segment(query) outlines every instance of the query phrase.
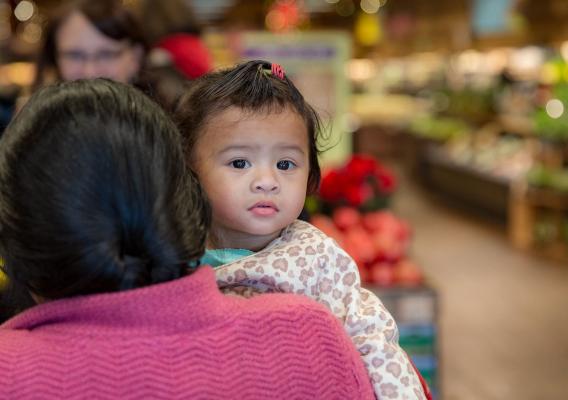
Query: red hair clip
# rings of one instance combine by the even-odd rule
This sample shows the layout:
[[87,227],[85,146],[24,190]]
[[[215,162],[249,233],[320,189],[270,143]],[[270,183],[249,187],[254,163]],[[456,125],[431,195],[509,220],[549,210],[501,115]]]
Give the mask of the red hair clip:
[[272,63],[271,66],[271,73],[278,78],[282,80],[284,80],[284,76],[285,76],[284,70],[282,66],[278,64],[274,63]]

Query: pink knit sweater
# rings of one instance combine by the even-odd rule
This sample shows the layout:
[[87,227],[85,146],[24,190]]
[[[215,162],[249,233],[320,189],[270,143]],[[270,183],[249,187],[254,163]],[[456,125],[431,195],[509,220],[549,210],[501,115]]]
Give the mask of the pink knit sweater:
[[204,266],[188,277],[167,283],[125,292],[88,296],[49,302],[30,309],[0,326],[0,398],[17,399],[116,399],[187,399],[373,399],[374,395],[361,359],[340,325],[328,311],[314,302],[301,296],[272,294],[247,300],[223,295],[217,289],[213,270]]

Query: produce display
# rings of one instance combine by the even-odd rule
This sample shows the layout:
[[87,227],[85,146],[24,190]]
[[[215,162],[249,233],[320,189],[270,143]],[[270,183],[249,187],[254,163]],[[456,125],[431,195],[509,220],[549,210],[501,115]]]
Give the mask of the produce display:
[[538,215],[534,224],[534,230],[533,235],[535,239],[535,243],[538,245],[547,245],[551,243],[562,242],[568,244],[568,214],[560,224],[556,218],[545,213],[541,215]]
[[324,171],[319,192],[316,196],[311,196],[306,203],[306,208],[311,216],[310,222],[329,236],[335,239],[342,248],[351,256],[358,265],[363,282],[388,287],[396,285],[417,286],[423,282],[423,275],[417,265],[408,258],[408,249],[411,237],[411,230],[408,224],[388,210],[390,198],[396,187],[397,181],[392,171],[372,156],[356,154],[342,166]]
[[470,131],[469,126],[461,119],[450,117],[437,117],[429,115],[423,115],[413,119],[409,127],[410,132],[418,136],[442,142],[462,137],[468,135]]
[[568,193],[568,169],[562,169],[549,167],[542,165],[537,165],[530,170],[527,175],[527,179],[528,183],[536,187],[547,188],[561,192]]
[[464,165],[485,174],[511,181],[515,180],[522,179],[533,164],[533,156],[531,147],[529,142],[518,137],[510,136],[502,136],[492,133],[487,133],[479,131],[469,137],[458,140],[448,143],[441,150],[446,157],[458,164]]
[[356,154],[343,166],[324,171],[318,195],[309,198],[307,204],[308,209],[312,214],[319,212],[329,215],[335,208],[343,206],[353,207],[363,211],[371,211],[386,208],[391,195],[396,187],[396,180],[393,173],[385,166],[371,156]]
[[545,86],[541,89],[539,99],[539,105],[534,114],[535,133],[540,136],[548,140],[559,142],[568,140],[568,113],[564,111],[568,101],[568,64],[560,57],[549,62],[545,67],[552,75],[553,83]]
[[361,276],[362,282],[374,284],[385,287],[397,285],[404,286],[417,286],[423,283],[424,278],[421,270],[415,263],[408,258],[408,250],[412,234],[409,225],[389,211],[376,211],[363,213],[352,207],[340,207],[333,211],[332,216],[320,214],[313,215],[310,222],[329,236],[335,239],[338,243],[354,260],[358,265]]

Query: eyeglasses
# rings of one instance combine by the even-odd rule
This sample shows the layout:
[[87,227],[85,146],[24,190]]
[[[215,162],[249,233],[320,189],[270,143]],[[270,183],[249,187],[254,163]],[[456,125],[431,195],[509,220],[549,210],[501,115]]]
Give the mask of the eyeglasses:
[[58,55],[60,62],[65,62],[69,64],[86,64],[89,60],[96,64],[114,63],[121,57],[128,47],[122,47],[124,48],[112,50],[108,49],[99,51],[91,54],[78,50],[61,51]]

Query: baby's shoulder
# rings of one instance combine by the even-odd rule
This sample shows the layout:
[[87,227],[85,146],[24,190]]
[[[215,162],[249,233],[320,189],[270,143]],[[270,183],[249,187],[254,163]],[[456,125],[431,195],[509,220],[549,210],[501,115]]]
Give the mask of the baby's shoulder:
[[296,220],[286,228],[278,239],[265,249],[268,252],[278,252],[284,250],[290,254],[290,250],[296,250],[292,252],[308,256],[316,256],[332,252],[336,252],[339,247],[335,240],[314,226],[304,221]]

